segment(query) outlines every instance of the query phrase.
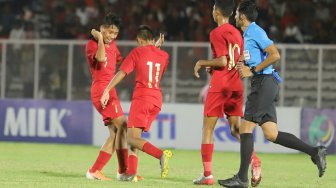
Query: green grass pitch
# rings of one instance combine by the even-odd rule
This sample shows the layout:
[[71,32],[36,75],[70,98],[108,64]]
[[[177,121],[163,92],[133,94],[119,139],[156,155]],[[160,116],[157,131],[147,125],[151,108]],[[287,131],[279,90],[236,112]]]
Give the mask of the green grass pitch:
[[[138,174],[144,176],[144,180],[137,183],[123,182],[119,182],[115,179],[117,167],[116,156],[114,155],[103,171],[106,176],[114,178],[112,181],[107,182],[88,180],[85,178],[85,174],[96,158],[99,148],[94,146],[74,145],[49,144],[16,143],[10,142],[0,142],[0,188],[12,187],[35,188],[41,187],[50,188],[58,187],[62,188],[75,187],[81,188],[88,187],[106,187],[113,188],[118,187],[122,188],[135,187],[176,188],[197,187],[197,188],[210,186],[196,186],[192,185],[192,179],[198,177],[202,171],[201,159],[199,151],[177,150],[172,150],[174,155],[170,162],[170,169],[168,179],[161,179],[160,174],[159,161],[143,153],[139,153],[139,161]],[[327,155],[327,169],[325,174],[322,178],[318,178],[318,172],[316,166],[311,162],[309,157],[303,154],[277,154],[257,153],[262,161],[262,179],[261,184],[257,187],[264,188],[288,188],[292,187],[303,188],[312,188],[319,187],[323,188],[336,187],[336,155]],[[227,152],[215,152],[213,158],[213,175],[218,179],[231,177],[238,170],[240,158],[239,153]],[[213,187],[222,187],[216,183]]]

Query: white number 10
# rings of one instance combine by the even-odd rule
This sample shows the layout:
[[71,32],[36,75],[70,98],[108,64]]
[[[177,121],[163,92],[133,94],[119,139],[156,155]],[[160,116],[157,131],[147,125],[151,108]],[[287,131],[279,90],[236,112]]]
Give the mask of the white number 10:
[[230,59],[228,65],[228,67],[229,65],[228,70],[231,70],[235,65],[235,55],[234,53],[236,48],[238,51],[238,55],[240,55],[240,48],[238,44],[234,44],[233,47],[231,43],[229,45],[229,57]]
[[[153,62],[149,61],[150,62],[147,62],[148,67],[149,65],[148,80],[148,87],[151,88],[153,87]],[[156,72],[155,73],[155,83],[154,87],[158,87],[157,84],[159,81],[160,65],[159,63],[155,63]]]

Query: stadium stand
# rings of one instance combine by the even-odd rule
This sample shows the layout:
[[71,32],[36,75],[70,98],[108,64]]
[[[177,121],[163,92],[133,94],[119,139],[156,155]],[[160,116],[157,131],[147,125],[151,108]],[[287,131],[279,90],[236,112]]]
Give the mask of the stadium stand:
[[[121,52],[124,56],[134,47],[134,43],[125,41],[134,39],[134,28],[141,23],[150,25],[157,32],[164,31],[166,35],[166,42],[163,48],[171,55],[171,63],[162,84],[165,102],[180,102],[191,103],[200,102],[199,94],[201,89],[207,82],[207,76],[205,72],[201,73],[201,79],[194,78],[192,68],[197,59],[206,59],[211,57],[208,41],[209,32],[214,26],[211,16],[212,1],[201,1],[189,0],[185,1],[133,0],[126,1],[114,0],[30,0],[19,2],[2,0],[0,4],[0,37],[6,40],[0,40],[1,49],[0,58],[7,62],[5,67],[1,62],[0,76],[5,77],[0,83],[2,98],[71,99],[89,99],[90,76],[83,53],[84,44],[91,28],[97,28],[96,24],[106,12],[112,10],[122,16],[124,24],[118,43]],[[285,82],[281,86],[279,105],[284,106],[324,107],[336,108],[336,73],[336,46],[327,44],[336,44],[336,36],[332,33],[336,32],[336,2],[331,0],[316,1],[312,0],[285,1],[273,0],[257,0],[260,12],[257,22],[264,28],[279,47],[284,61],[277,64],[276,68],[284,78]],[[119,89],[119,95],[122,100],[130,100],[133,77],[129,77]],[[16,40],[29,39],[29,43],[21,43]],[[116,7],[126,7],[122,12]],[[6,45],[6,56],[2,58],[4,50]],[[38,71],[38,77],[34,76],[33,71]],[[44,39],[41,43],[33,39]],[[70,64],[75,70],[69,70]],[[290,45],[286,43],[303,43]],[[38,69],[34,66],[38,63]],[[67,78],[68,73],[71,79]],[[33,87],[37,84],[38,88]],[[310,45],[315,43],[319,45]]]

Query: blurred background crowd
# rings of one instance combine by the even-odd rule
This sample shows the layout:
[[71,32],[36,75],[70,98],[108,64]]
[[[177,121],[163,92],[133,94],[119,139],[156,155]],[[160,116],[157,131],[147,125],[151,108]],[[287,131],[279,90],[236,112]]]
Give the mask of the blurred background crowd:
[[[90,89],[91,77],[84,53],[85,42],[89,37],[91,28],[98,29],[106,13],[111,11],[120,16],[124,24],[119,35],[119,40],[133,40],[135,36],[135,31],[140,24],[146,24],[151,26],[155,32],[165,32],[166,41],[189,41],[198,43],[167,43],[163,47],[171,56],[171,63],[165,76],[161,83],[165,102],[172,102],[195,103],[200,102],[199,95],[201,89],[207,82],[207,76],[205,71],[201,72],[201,79],[196,79],[193,75],[194,64],[197,60],[209,58],[211,50],[208,42],[210,31],[216,27],[212,17],[213,0],[0,0],[0,39],[74,39],[76,40],[50,40],[46,41],[32,40],[22,44],[14,40],[7,42],[0,41],[0,77],[5,76],[4,82],[1,78],[0,88],[2,95],[6,98],[64,99],[85,100],[90,99]],[[256,0],[259,10],[258,24],[266,30],[268,34],[278,45],[284,61],[277,64],[276,68],[284,78],[283,91],[280,95],[283,99],[281,105],[288,106],[309,106],[336,107],[336,52],[335,45],[330,47],[323,45],[302,45],[294,46],[282,45],[288,43],[315,44],[336,44],[336,0]],[[123,101],[128,101],[131,97],[134,80],[133,76],[128,76],[118,90],[119,98]],[[134,46],[130,43],[119,41],[118,47],[124,57]]]
[[[208,36],[211,29],[215,27],[214,23],[211,16],[213,0],[171,0],[167,1],[157,0],[23,0],[0,0],[1,13],[0,16],[0,38],[27,39],[41,38],[56,39],[86,39],[89,35],[90,29],[98,27],[107,11],[112,11],[122,17],[123,25],[119,38],[123,40],[131,40],[135,38],[135,30],[139,24],[145,24],[149,25],[157,32],[165,32],[168,41],[208,41]],[[258,24],[263,27],[274,41],[284,43],[319,43],[323,44],[332,43],[336,43],[336,5],[336,0],[256,0],[259,10]]]

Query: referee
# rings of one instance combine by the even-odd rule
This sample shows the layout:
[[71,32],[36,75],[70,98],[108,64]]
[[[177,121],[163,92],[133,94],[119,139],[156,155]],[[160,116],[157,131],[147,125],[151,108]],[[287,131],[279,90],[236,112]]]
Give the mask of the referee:
[[[248,187],[248,172],[251,156],[253,149],[253,131],[257,123],[261,128],[266,138],[270,141],[277,144],[303,152],[311,156],[312,161],[317,165],[319,173],[319,177],[322,177],[326,168],[326,159],[327,151],[324,146],[313,147],[305,143],[292,134],[278,131],[277,124],[276,108],[275,107],[278,96],[279,88],[278,84],[282,81],[272,65],[280,59],[279,53],[272,40],[269,39],[265,31],[259,26],[255,22],[258,14],[256,4],[250,0],[243,0],[238,6],[235,17],[237,26],[244,32],[243,36],[244,40],[244,55],[245,65],[241,62],[236,66],[242,78],[248,77],[252,77],[251,82],[251,92],[247,98],[246,106],[244,114],[244,120],[240,128],[241,147],[240,150],[241,161],[238,174],[231,178],[224,180],[218,180],[219,184],[225,187]],[[251,186],[257,186],[256,183]]]

